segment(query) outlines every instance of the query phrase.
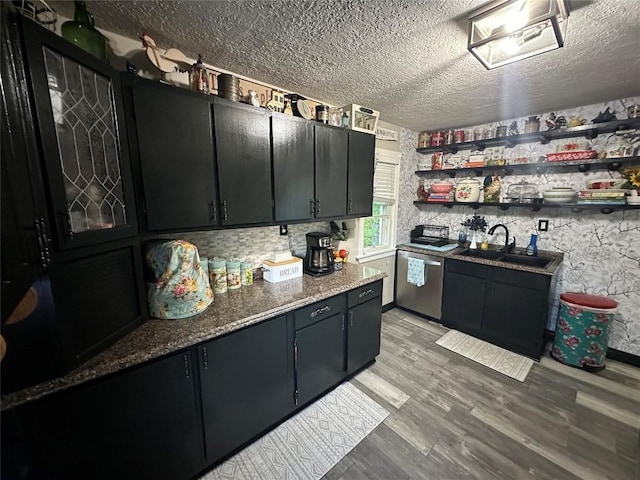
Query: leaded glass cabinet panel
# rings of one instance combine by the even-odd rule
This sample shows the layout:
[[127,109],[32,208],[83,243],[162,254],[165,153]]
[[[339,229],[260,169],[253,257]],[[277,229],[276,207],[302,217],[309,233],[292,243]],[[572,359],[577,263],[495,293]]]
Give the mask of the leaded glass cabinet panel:
[[123,112],[119,73],[104,62],[83,51],[61,38],[25,21],[23,27],[39,130],[56,234],[57,245],[61,248],[79,247],[137,235],[137,225],[127,141]]

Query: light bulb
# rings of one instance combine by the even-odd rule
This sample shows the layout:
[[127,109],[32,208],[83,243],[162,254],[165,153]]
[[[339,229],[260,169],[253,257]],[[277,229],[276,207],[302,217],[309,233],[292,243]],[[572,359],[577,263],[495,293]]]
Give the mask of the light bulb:
[[515,55],[520,49],[524,43],[521,37],[519,36],[510,35],[510,36],[500,41],[500,48],[508,55]]

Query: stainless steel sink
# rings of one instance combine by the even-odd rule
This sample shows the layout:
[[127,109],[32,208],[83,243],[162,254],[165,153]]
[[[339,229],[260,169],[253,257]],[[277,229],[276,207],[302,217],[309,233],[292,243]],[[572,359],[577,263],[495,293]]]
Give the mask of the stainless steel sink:
[[457,255],[470,257],[481,258],[502,262],[541,268],[547,268],[554,260],[553,258],[532,256],[513,254],[506,254],[502,251],[474,249],[467,249],[458,253]]

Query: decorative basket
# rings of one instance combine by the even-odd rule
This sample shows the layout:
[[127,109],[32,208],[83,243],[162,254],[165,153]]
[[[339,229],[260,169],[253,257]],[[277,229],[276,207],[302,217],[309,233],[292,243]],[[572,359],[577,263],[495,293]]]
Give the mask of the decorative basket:
[[596,158],[597,154],[596,150],[585,150],[583,151],[570,151],[554,153],[550,153],[546,155],[547,161],[551,162],[564,161],[569,161],[584,160]]

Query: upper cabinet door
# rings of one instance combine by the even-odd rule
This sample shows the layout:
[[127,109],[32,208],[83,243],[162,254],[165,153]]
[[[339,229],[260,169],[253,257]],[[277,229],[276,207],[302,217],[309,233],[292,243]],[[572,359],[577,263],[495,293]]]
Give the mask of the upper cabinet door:
[[313,218],[314,210],[314,167],[313,128],[310,122],[304,120],[284,118],[275,114],[271,117],[272,127],[272,142],[273,164],[275,211],[275,223],[285,223],[300,220],[308,220]]
[[204,97],[185,90],[141,79],[135,79],[132,89],[138,148],[147,223],[147,229],[153,231],[216,226],[218,222],[217,199],[217,187],[215,172],[211,103]]
[[348,143],[347,132],[341,128],[319,125],[315,125],[315,193],[316,203],[315,208],[316,218],[340,218],[346,216]]
[[72,248],[137,235],[137,226],[130,166],[123,123],[122,100],[118,72],[105,63],[31,21],[24,20],[22,24],[42,150],[54,215],[53,223],[59,248]]
[[266,111],[227,100],[214,97],[214,108],[215,140],[219,184],[221,225],[246,225],[271,223],[273,218],[270,147],[269,116]]
[[375,136],[370,134],[350,130],[349,135],[348,191],[347,215],[352,216],[370,216],[372,212],[374,168],[375,160]]

